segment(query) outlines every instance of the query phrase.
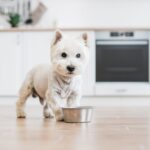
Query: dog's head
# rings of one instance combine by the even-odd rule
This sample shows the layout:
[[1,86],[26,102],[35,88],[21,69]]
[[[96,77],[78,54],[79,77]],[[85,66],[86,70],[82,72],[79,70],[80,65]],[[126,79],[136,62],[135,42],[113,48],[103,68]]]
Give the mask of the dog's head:
[[53,66],[53,70],[59,74],[63,76],[69,77],[73,77],[73,76],[82,74],[85,68],[89,58],[89,49],[87,45],[87,43],[88,37],[86,33],[82,34],[80,37],[76,38],[70,38],[63,35],[60,31],[56,31],[55,34],[55,36],[51,46],[51,61]]

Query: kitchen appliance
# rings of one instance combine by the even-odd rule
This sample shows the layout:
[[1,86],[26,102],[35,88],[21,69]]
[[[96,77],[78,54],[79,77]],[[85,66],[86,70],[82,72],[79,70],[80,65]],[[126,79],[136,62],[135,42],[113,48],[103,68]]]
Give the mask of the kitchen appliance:
[[148,32],[135,32],[128,32],[124,31],[126,32],[97,32],[96,35],[96,50],[95,61],[96,59],[95,66],[95,95],[129,95],[127,96],[135,95],[133,96],[142,95],[150,95],[150,81],[149,70],[150,72],[149,63],[149,36]]

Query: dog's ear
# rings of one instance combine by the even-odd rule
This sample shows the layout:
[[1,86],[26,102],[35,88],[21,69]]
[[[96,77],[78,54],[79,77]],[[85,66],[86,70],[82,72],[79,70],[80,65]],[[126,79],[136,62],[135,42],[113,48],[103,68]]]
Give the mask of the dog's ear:
[[87,46],[88,48],[88,37],[87,33],[84,33],[78,38],[83,41],[86,47]]
[[52,41],[52,46],[56,45],[62,38],[63,36],[61,31],[60,30],[56,30],[53,42]]

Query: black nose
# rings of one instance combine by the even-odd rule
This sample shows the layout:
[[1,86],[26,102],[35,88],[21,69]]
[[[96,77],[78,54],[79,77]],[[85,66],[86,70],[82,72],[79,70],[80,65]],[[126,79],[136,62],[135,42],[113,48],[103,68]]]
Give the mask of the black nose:
[[67,70],[70,72],[73,72],[75,69],[75,67],[73,66],[67,66]]

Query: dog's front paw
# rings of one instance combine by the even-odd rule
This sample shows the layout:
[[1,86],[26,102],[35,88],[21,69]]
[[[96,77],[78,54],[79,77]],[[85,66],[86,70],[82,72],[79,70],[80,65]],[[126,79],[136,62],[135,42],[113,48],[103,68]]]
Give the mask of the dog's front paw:
[[26,116],[25,112],[21,111],[18,111],[17,114],[17,118],[26,118]]
[[64,119],[63,115],[58,115],[54,118],[56,118],[56,121],[63,121]]
[[51,112],[50,114],[50,111],[47,110],[43,112],[45,118],[54,118],[54,116]]
[[54,115],[53,115],[49,113],[44,113],[44,117],[47,118],[54,118]]
[[55,114],[56,121],[63,121],[64,119],[64,118],[63,114],[61,110],[58,110]]

